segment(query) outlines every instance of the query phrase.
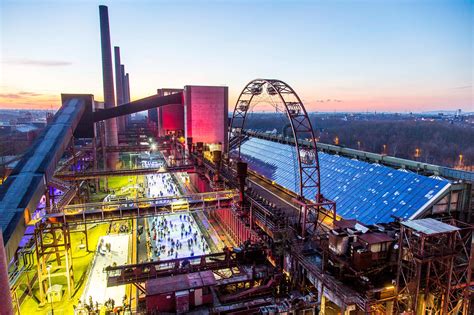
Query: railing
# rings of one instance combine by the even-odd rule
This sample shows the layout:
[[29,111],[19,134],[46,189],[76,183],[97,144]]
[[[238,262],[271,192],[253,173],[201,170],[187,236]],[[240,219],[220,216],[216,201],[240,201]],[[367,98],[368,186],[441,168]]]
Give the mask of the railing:
[[235,253],[228,250],[221,253],[216,253],[199,256],[180,258],[175,259],[119,266],[110,266],[105,268],[107,275],[107,286],[114,286],[132,283],[144,282],[150,279],[207,270],[212,270],[235,267],[238,266],[238,260]]
[[52,186],[61,190],[64,191],[68,190],[70,188],[71,184],[58,178],[54,177],[50,179],[48,183],[48,186]]
[[99,177],[104,176],[118,176],[137,175],[150,174],[163,173],[167,173],[175,171],[183,171],[188,170],[194,168],[194,164],[185,164],[183,165],[173,166],[169,167],[149,168],[124,169],[114,170],[99,170],[95,171],[75,172],[64,172],[56,173],[55,177],[62,180],[77,180],[90,179]]
[[151,198],[139,198],[131,200],[122,200],[106,202],[89,203],[65,206],[61,213],[57,213],[46,215],[47,218],[65,223],[67,222],[88,221],[99,221],[110,218],[122,217],[131,217],[153,215],[161,213],[169,213],[188,210],[209,209],[218,208],[221,206],[228,206],[235,201],[238,196],[237,192],[233,190],[202,193],[179,196],[167,196]]

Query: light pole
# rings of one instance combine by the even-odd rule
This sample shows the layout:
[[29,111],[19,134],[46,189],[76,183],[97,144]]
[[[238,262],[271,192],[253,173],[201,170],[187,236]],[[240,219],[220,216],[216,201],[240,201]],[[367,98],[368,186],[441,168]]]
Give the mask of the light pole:
[[51,294],[52,290],[51,289],[52,285],[51,284],[51,274],[50,272],[52,267],[50,266],[52,265],[47,265],[47,269],[46,267],[48,273],[49,287],[48,292],[49,290],[49,296],[51,307],[51,314],[54,314],[53,304]]

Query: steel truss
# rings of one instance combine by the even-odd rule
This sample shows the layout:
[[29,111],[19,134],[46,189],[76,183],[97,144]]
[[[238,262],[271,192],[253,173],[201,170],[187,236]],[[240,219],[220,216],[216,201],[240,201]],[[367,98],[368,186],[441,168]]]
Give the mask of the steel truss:
[[426,234],[401,224],[399,243],[399,256],[397,278],[398,304],[399,312],[406,311],[415,314],[424,314],[428,312],[432,314],[469,314],[470,290],[474,260],[472,249],[473,226],[454,220],[450,220],[445,223],[457,226],[456,230],[434,234]]
[[[40,300],[41,304],[46,302],[46,296],[50,287],[51,283],[49,279],[52,277],[63,276],[67,278],[67,287],[68,297],[71,298],[75,289],[74,282],[74,277],[72,259],[72,252],[69,228],[67,224],[55,223],[36,223],[34,236],[36,247],[36,252],[37,260]],[[55,255],[56,264],[49,265],[48,261],[51,255]],[[63,255],[65,260],[63,265],[60,259]]]
[[[244,130],[246,118],[255,96],[260,95],[265,87],[268,94],[279,98],[283,104],[287,115],[289,119],[294,138],[295,147],[297,152],[297,157],[299,177],[299,194],[301,201],[301,208],[299,222],[301,226],[301,235],[304,237],[307,225],[315,225],[310,231],[312,234],[324,230],[323,222],[325,217],[329,216],[334,221],[336,217],[336,203],[327,199],[321,194],[320,187],[320,167],[315,137],[311,123],[306,110],[301,100],[297,94],[289,85],[282,81],[271,79],[257,79],[250,82],[245,86],[240,95],[235,106],[230,126],[229,138],[227,152],[229,152],[230,146],[238,147],[238,156],[241,157],[241,148],[242,141],[245,137]],[[315,202],[307,202],[304,198],[314,199],[310,197],[313,191],[317,191],[314,197]],[[309,139],[309,145],[302,145],[300,141]],[[329,211],[323,209],[329,207]]]

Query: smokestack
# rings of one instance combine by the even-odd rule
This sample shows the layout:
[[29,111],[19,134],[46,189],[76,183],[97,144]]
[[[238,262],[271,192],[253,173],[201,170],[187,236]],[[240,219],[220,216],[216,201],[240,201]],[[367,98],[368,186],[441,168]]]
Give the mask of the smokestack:
[[129,103],[130,101],[129,79],[129,74],[125,72],[125,70],[124,65],[121,65],[122,80],[122,84],[123,94],[124,103]]
[[130,96],[130,91],[129,78],[129,74],[128,72],[125,76],[125,87],[127,102],[130,102],[131,101]]
[[[122,71],[120,53],[120,48],[116,46],[114,48],[115,74],[116,84],[116,88],[117,106],[122,105],[124,102],[124,98],[122,76]],[[125,117],[122,116],[117,118],[118,130],[120,131],[124,131],[125,127],[124,120]]]
[[[122,84],[123,98],[124,103],[129,103],[130,101],[130,93],[128,83],[128,74],[125,73],[125,70],[124,65],[121,65]],[[131,117],[131,115],[128,115],[126,116],[125,117],[125,124],[127,127],[130,123]]]
[[[102,60],[103,80],[104,98],[105,108],[111,108],[115,106],[113,75],[111,49],[108,10],[107,6],[101,5],[99,6],[100,24],[101,40]],[[106,144],[112,146],[118,146],[118,139],[116,119],[112,118],[105,121],[106,129]],[[112,169],[116,169],[116,165],[118,161],[118,152],[112,152],[107,154],[107,168]]]

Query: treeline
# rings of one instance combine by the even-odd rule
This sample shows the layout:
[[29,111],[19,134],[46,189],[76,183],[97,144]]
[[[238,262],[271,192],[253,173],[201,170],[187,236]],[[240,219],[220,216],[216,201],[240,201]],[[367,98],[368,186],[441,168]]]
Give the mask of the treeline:
[[[345,120],[338,118],[327,118],[313,115],[311,118],[313,127],[320,142],[334,144],[376,153],[381,153],[402,158],[410,159],[450,167],[459,167],[461,161],[463,166],[468,168],[474,166],[474,128],[467,125],[451,124],[446,121],[439,121],[433,122],[429,121],[401,120]],[[275,114],[254,114],[248,117],[246,128],[262,131],[271,131],[276,129],[279,134],[284,132],[289,122],[283,115]]]

